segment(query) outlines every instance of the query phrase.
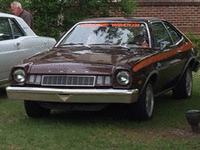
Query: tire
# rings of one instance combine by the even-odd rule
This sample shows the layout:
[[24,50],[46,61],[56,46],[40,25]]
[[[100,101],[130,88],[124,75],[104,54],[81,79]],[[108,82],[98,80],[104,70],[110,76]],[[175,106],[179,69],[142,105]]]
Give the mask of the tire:
[[136,103],[134,107],[135,107],[135,112],[134,114],[137,120],[147,120],[152,118],[153,117],[154,105],[154,98],[153,85],[150,81],[146,86],[144,90]]
[[173,92],[173,97],[177,99],[184,99],[188,98],[192,96],[192,73],[190,69],[188,68],[187,68],[183,75],[183,76],[176,87],[172,90]]
[[46,109],[40,106],[37,102],[31,101],[24,101],[24,105],[26,112],[28,116],[29,117],[33,118],[48,117],[50,114],[51,109],[50,111],[50,109]]

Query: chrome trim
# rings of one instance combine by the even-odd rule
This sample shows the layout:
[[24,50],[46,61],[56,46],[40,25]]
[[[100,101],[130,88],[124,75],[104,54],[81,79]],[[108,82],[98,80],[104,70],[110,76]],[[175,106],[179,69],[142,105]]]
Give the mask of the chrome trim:
[[[94,87],[95,86],[96,76],[89,76],[79,75],[81,76],[77,75],[42,75],[42,79],[41,84],[43,86],[74,86],[79,87],[79,86],[86,87]],[[62,81],[63,81],[63,77],[77,77],[78,78],[83,77],[85,80],[85,77],[91,78],[89,77],[93,78],[93,84],[89,85],[83,85],[85,84],[81,85],[83,84],[79,85],[73,84],[73,81],[71,85],[70,84],[68,85],[67,83],[65,84],[58,84],[58,80],[56,83],[56,84],[51,83],[53,84],[44,84],[44,82],[43,82],[45,77],[49,77],[47,76],[54,77],[62,77]],[[65,81],[67,82],[67,81],[69,80]]]
[[71,29],[66,32],[62,37],[55,45],[56,48],[63,40],[76,26],[80,23],[76,23],[72,28],[71,26]]
[[149,27],[147,23],[145,21],[144,23],[146,26],[147,31],[149,40],[149,48],[152,48],[152,41]]
[[56,102],[77,103],[132,103],[137,101],[139,92],[138,93],[138,89],[123,90],[121,89],[64,89],[52,88],[22,87],[14,87],[8,86],[6,89],[8,98],[11,99],[17,99],[26,100],[37,101]]

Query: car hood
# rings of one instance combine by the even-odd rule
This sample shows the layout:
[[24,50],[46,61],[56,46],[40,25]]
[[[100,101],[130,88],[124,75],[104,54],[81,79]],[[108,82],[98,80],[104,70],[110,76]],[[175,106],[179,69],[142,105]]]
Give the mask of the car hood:
[[[25,61],[25,62],[29,62],[33,63],[31,71],[33,73],[51,73],[49,72],[58,73],[73,73],[73,71],[77,73],[84,73],[92,70],[91,67],[93,68],[93,73],[102,72],[106,73],[110,73],[113,68],[114,67],[121,66],[128,67],[132,66],[139,61],[150,55],[152,52],[148,49],[140,49],[142,48],[128,50],[127,48],[117,47],[92,47],[76,46],[72,46],[74,47],[70,47],[54,48],[52,51],[43,53],[32,57]],[[67,70],[63,69],[67,67]],[[88,66],[90,68],[88,71]]]

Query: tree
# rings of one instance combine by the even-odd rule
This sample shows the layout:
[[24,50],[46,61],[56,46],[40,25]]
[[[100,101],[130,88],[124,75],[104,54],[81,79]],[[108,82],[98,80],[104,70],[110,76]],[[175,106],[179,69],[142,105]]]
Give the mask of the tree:
[[107,17],[111,16],[110,8],[112,8],[123,12],[125,17],[133,13],[137,5],[137,3],[133,0],[122,0],[118,2],[117,3],[110,0],[55,0],[30,0],[31,3],[30,8],[33,13],[34,17],[34,26],[37,33],[41,35],[50,36],[57,38],[61,32],[67,31],[73,25],[77,22],[81,20],[86,18],[97,17]]
[[49,36],[56,38],[58,37],[61,29],[60,21],[61,21],[60,17],[63,12],[63,7],[64,9],[63,3],[64,5],[64,0],[30,0],[30,8],[33,15],[34,21],[34,29],[35,31],[38,35]]
[[[12,13],[11,12],[9,9],[10,4],[14,1],[16,0],[0,0],[0,12],[8,13]],[[18,0],[18,3],[19,1],[22,5],[22,6],[25,10],[28,9],[29,9],[29,4],[30,6],[29,1],[30,0]]]
[[[58,38],[60,33],[67,31],[73,25],[77,22],[81,20],[86,18],[99,17],[109,17],[114,15],[111,13],[111,9],[122,12],[123,16],[128,16],[132,14],[136,8],[137,7],[137,3],[133,0],[18,0],[22,5],[24,9],[29,11],[32,13],[33,17],[33,27],[36,34],[44,36],[49,36],[53,37],[57,39]],[[7,12],[11,13],[8,8],[8,6],[15,0],[0,0],[0,10],[3,12]]]

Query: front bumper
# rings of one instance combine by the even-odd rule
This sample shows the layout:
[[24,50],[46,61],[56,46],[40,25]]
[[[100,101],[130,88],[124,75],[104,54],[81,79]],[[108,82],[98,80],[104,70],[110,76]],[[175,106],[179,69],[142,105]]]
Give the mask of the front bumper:
[[138,97],[138,89],[123,90],[121,89],[65,89],[49,88],[45,88],[25,87],[14,87],[8,86],[6,89],[8,98],[11,99],[17,99],[35,101],[52,102],[56,102],[77,103],[132,103],[137,101]]

